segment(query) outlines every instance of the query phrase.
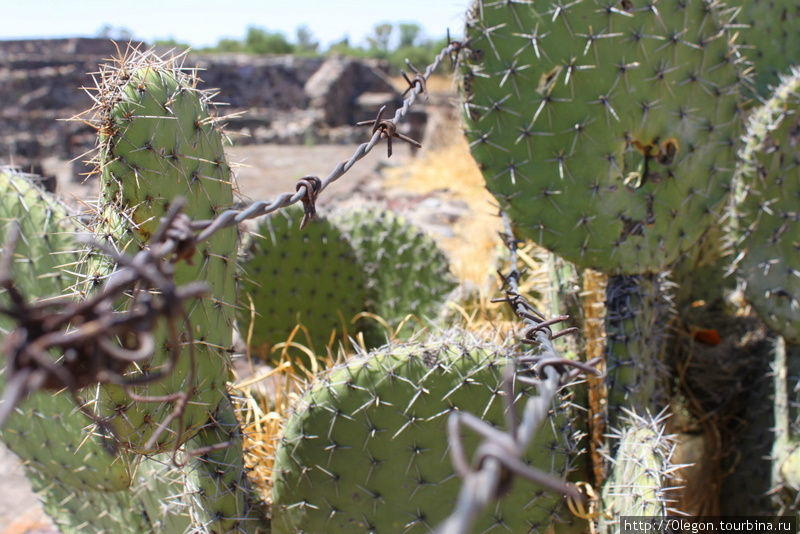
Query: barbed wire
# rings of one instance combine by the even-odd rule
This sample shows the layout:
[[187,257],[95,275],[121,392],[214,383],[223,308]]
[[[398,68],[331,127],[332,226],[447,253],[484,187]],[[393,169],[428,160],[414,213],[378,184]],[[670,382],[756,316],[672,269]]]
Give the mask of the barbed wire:
[[[436,534],[465,534],[491,503],[503,498],[509,491],[514,478],[521,477],[561,494],[574,503],[583,503],[584,497],[575,486],[525,464],[524,457],[538,429],[547,418],[554,400],[560,389],[583,373],[601,374],[595,367],[599,359],[583,363],[563,358],[559,355],[552,342],[556,338],[577,332],[574,327],[554,333],[550,327],[566,320],[569,316],[559,316],[548,319],[531,305],[519,292],[519,282],[523,273],[517,269],[518,261],[517,254],[518,242],[514,237],[508,217],[503,213],[505,233],[501,235],[509,251],[511,271],[507,274],[498,273],[502,279],[505,296],[492,302],[506,302],[527,326],[521,341],[538,347],[538,354],[518,357],[506,370],[503,384],[506,431],[500,430],[470,413],[452,411],[448,423],[448,438],[451,460],[456,472],[463,480],[454,512],[434,530]],[[537,394],[526,401],[520,418],[514,403],[514,382],[536,386]],[[484,438],[476,449],[471,464],[467,458],[461,440],[463,426]],[[521,370],[534,372],[535,378],[521,375]]]
[[[13,282],[12,257],[18,234],[12,230],[6,243],[0,269],[0,286],[10,297],[10,306],[0,306],[0,313],[16,321],[16,327],[4,339],[6,385],[0,407],[0,429],[24,397],[38,390],[69,391],[79,408],[106,434],[110,434],[109,419],[96,416],[78,395],[79,390],[91,384],[116,384],[124,387],[132,400],[139,402],[173,402],[173,410],[153,434],[145,448],[152,446],[173,420],[181,418],[191,393],[181,392],[159,397],[143,397],[130,390],[131,386],[154,382],[169,374],[181,354],[181,347],[186,345],[191,356],[190,377],[194,372],[193,342],[180,343],[179,320],[188,340],[193,338],[188,316],[182,307],[185,300],[201,295],[206,289],[204,283],[176,287],[172,274],[174,262],[191,260],[198,245],[220,230],[300,202],[305,207],[301,228],[316,217],[316,201],[320,193],[349,170],[383,140],[387,140],[388,156],[392,155],[392,138],[420,147],[418,142],[397,132],[397,126],[421,94],[427,95],[426,81],[446,57],[453,61],[465,44],[448,39],[448,43],[422,73],[407,61],[414,78],[402,73],[410,86],[403,93],[403,103],[392,118],[383,118],[384,106],[374,120],[357,123],[362,126],[372,126],[372,135],[369,141],[358,146],[350,159],[339,162],[324,180],[308,175],[299,180],[293,193],[285,192],[272,201],[256,201],[243,210],[228,210],[211,220],[192,221],[181,212],[182,202],[176,199],[148,244],[134,256],[126,256],[89,239],[86,244],[103,252],[116,262],[117,268],[98,291],[79,301],[67,297],[43,299],[31,304]],[[169,360],[161,371],[133,379],[123,376],[131,366],[147,361],[155,352],[153,332],[159,319],[166,322],[170,340]],[[131,295],[131,305],[124,311],[115,310],[115,303],[122,294]],[[181,444],[179,428],[174,453]],[[56,360],[51,355],[51,351],[63,355]]]
[[[93,414],[78,396],[78,389],[92,383],[122,384],[133,400],[144,402],[174,402],[173,411],[149,439],[151,445],[173,420],[180,419],[190,394],[182,391],[163,397],[139,397],[128,388],[163,378],[181,357],[179,323],[186,332],[192,332],[182,303],[206,290],[203,284],[176,286],[172,274],[174,263],[191,259],[198,244],[205,241],[218,231],[302,201],[304,212],[301,228],[316,217],[316,201],[320,193],[346,173],[382,141],[386,139],[388,156],[392,155],[392,138],[418,146],[418,142],[397,132],[397,126],[420,95],[427,95],[426,81],[446,57],[454,63],[468,43],[449,40],[447,44],[422,73],[407,62],[414,76],[403,75],[409,86],[405,91],[403,103],[392,118],[383,119],[384,107],[374,119],[357,124],[372,127],[371,140],[358,146],[350,159],[339,162],[325,179],[310,175],[299,179],[294,192],[284,193],[271,201],[256,201],[243,210],[227,210],[211,220],[192,221],[180,212],[181,202],[175,202],[148,245],[134,256],[125,256],[96,243],[89,243],[117,261],[118,268],[99,291],[80,302],[42,301],[30,305],[12,282],[10,257],[16,237],[11,233],[0,268],[0,285],[11,296],[11,306],[0,308],[0,312],[17,320],[17,328],[6,337],[6,354],[12,355],[6,368],[7,384],[0,412],[0,426],[24,396],[39,389],[69,390],[81,410],[103,429],[109,422]],[[559,357],[551,340],[577,330],[570,328],[554,334],[550,327],[567,319],[566,315],[546,319],[518,291],[517,243],[509,229],[504,238],[511,254],[512,271],[503,277],[505,296],[499,300],[507,302],[528,327],[521,341],[539,347],[538,356],[520,356],[504,377],[506,431],[497,430],[472,414],[454,411],[448,423],[448,436],[454,468],[463,481],[455,512],[436,530],[440,534],[463,534],[490,503],[503,497],[515,477],[525,478],[581,502],[581,493],[573,486],[524,464],[524,455],[541,423],[545,421],[559,389],[582,373],[595,372],[593,360],[584,364]],[[124,376],[127,368],[153,356],[152,332],[158,321],[166,322],[172,346],[168,364],[160,372],[132,379]],[[514,381],[536,385],[538,395],[527,400],[520,417],[514,406]],[[461,442],[461,427],[477,432],[483,439],[470,464]],[[114,311],[114,302],[123,294],[131,294],[133,304],[124,311]],[[54,361],[49,352],[54,348],[66,356]],[[518,370],[534,371],[536,378],[524,377]],[[193,360],[191,340],[185,343]],[[175,452],[181,441],[175,438]],[[127,340],[122,347],[118,341]]]

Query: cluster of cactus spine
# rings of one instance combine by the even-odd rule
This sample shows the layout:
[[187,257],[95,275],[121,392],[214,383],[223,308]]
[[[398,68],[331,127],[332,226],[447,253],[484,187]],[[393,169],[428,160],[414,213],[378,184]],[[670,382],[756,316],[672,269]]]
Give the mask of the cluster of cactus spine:
[[[739,172],[734,183],[735,154],[744,113],[739,93],[746,77],[731,42],[730,10],[707,0],[605,3],[583,0],[566,5],[476,0],[469,12],[462,70],[467,135],[488,184],[520,232],[572,263],[582,279],[607,273],[604,334],[608,398],[591,400],[611,423],[601,459],[607,470],[575,460],[577,433],[586,422],[563,401],[553,407],[526,460],[560,477],[582,475],[601,487],[597,530],[615,532],[614,515],[664,515],[669,512],[673,446],[660,414],[675,386],[662,357],[674,315],[667,273],[671,268],[679,290],[708,245],[714,273],[725,259],[718,241],[723,230],[735,234],[742,255],[732,268],[746,282],[744,295],[777,333],[772,484],[796,495],[798,485],[794,383],[799,382],[796,317],[798,280],[797,73],[785,79],[772,100],[753,114]],[[100,416],[108,416],[121,447],[113,457],[102,446],[107,437],[87,435],[88,420],[60,396],[36,392],[10,418],[2,438],[28,459],[30,477],[64,532],[91,532],[124,524],[130,532],[247,532],[270,528],[249,486],[242,456],[242,438],[227,391],[235,304],[236,230],[230,229],[201,244],[192,265],[180,265],[175,281],[206,280],[210,296],[191,303],[186,344],[195,344],[195,358],[181,358],[168,379],[136,389],[144,397],[191,390],[192,402],[156,441],[152,436],[176,406],[167,402],[134,402],[117,386],[100,386],[93,402]],[[455,408],[501,425],[501,363],[509,360],[515,349],[453,331],[443,339],[389,348],[354,358],[325,373],[311,386],[287,423],[276,458],[272,519],[275,532],[429,531],[452,510],[458,483],[446,461],[448,443],[439,420]],[[145,54],[110,75],[98,98],[103,116],[98,170],[105,189],[92,230],[118,250],[132,252],[144,246],[175,198],[189,196],[186,212],[196,219],[211,219],[233,203],[230,175],[219,130],[192,78],[182,76],[176,66]],[[63,265],[83,262],[86,292],[113,272],[114,263],[96,253],[79,259],[69,236],[66,213],[9,173],[0,173],[9,183],[2,208],[24,228],[14,272],[30,299],[58,294],[75,285],[63,279]],[[519,486],[475,527],[526,532],[586,529],[563,508],[563,497]],[[423,276],[436,279],[442,267],[421,254],[419,240],[383,248],[373,238],[381,231],[368,230],[355,239],[357,252],[375,257],[365,288],[396,286],[388,271],[433,265]],[[427,318],[451,283],[442,276],[428,310],[418,283],[375,307],[396,327],[405,317],[393,305],[405,297]],[[163,366],[171,356],[170,337],[163,330],[151,368]],[[180,445],[199,452],[181,469],[166,451]],[[68,451],[43,462],[36,441]],[[732,229],[719,224],[730,199]],[[7,199],[28,199],[22,211]],[[358,222],[348,232],[359,236]]]

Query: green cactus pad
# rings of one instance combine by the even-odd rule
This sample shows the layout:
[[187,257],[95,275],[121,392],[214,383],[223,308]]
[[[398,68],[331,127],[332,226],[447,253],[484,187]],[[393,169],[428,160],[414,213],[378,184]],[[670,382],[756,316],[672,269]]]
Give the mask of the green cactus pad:
[[[260,222],[244,245],[240,263],[240,288],[237,318],[241,335],[261,357],[274,362],[278,361],[282,351],[271,351],[274,345],[285,342],[298,324],[302,324],[309,333],[309,340],[301,330],[292,341],[309,346],[317,355],[324,355],[332,339],[341,339],[345,333],[353,334],[352,319],[365,308],[366,297],[365,282],[363,273],[352,246],[343,233],[324,218],[309,223],[302,231],[299,227],[304,212],[301,207],[292,207],[266,217]],[[306,368],[311,369],[308,357],[300,351],[289,350],[290,357],[301,358]]]
[[754,84],[757,93],[763,97],[768,97],[771,89],[780,83],[780,77],[789,71],[790,67],[800,63],[800,6],[793,0],[739,0],[731,5],[741,8],[735,19],[736,30],[739,34],[738,43],[744,55],[752,64],[755,71]]
[[603,498],[604,508],[601,512],[601,524],[605,524],[605,528],[601,528],[601,532],[620,532],[619,518],[623,516],[631,516],[656,519],[665,517],[670,510],[670,498],[665,488],[667,484],[667,476],[672,472],[672,458],[675,446],[675,438],[666,434],[664,427],[664,417],[640,416],[627,410],[621,419],[621,428],[613,438],[620,444],[613,459],[609,458],[612,464],[611,474],[603,489]]
[[268,527],[255,502],[244,465],[243,452],[243,436],[230,399],[224,399],[210,421],[205,425],[189,443],[190,449],[208,449],[205,453],[194,457],[188,475],[190,483],[188,490],[196,503],[194,507],[197,511],[195,521],[200,523],[202,531],[217,534],[242,533],[257,532],[260,527],[262,532],[269,532]]
[[[447,418],[452,409],[473,413],[493,424],[503,426],[502,372],[514,353],[512,346],[485,345],[465,332],[454,331],[425,343],[389,345],[331,370],[309,388],[286,425],[276,452],[273,493],[273,528],[275,533],[428,532],[453,512],[460,485],[448,457]],[[474,532],[543,532],[559,521],[564,499],[531,483],[517,481],[510,493],[479,522]],[[563,398],[537,433],[525,461],[557,477],[564,477],[569,470],[577,438],[565,413],[567,403]],[[478,439],[465,430],[465,448],[471,455]],[[527,388],[519,388],[517,402],[522,403],[535,392]]]
[[158,455],[141,461],[129,489],[104,492],[71,488],[38,473],[29,476],[33,487],[42,502],[45,511],[52,519],[62,534],[106,534],[112,532],[122,534],[182,534],[188,532],[201,532],[192,528],[192,522],[183,473],[172,466],[170,455]]
[[[208,96],[196,89],[197,78],[171,60],[163,60],[150,53],[135,52],[116,67],[105,67],[96,98],[100,129],[100,148],[98,167],[102,180],[100,218],[95,229],[96,235],[118,249],[133,253],[146,244],[171,204],[180,196],[186,199],[184,213],[194,220],[210,219],[233,205],[232,176],[223,151],[224,138],[211,112]],[[160,402],[133,402],[119,386],[102,387],[98,400],[98,411],[111,418],[111,425],[124,446],[139,452],[153,453],[171,448],[176,435],[188,440],[198,426],[203,425],[225,395],[225,386],[230,374],[229,350],[232,345],[232,326],[236,299],[235,268],[238,230],[234,227],[218,232],[198,246],[191,260],[176,262],[174,278],[179,285],[201,281],[208,285],[207,295],[186,304],[189,320],[179,326],[185,343],[191,339],[194,345],[193,356],[185,345],[177,365],[167,379],[134,388],[140,396],[157,397],[183,391],[192,394],[181,419],[174,419],[152,448],[145,448],[153,433],[172,412],[175,404]],[[160,330],[156,356],[136,376],[162,367],[170,357],[170,340],[165,327]]]
[[[70,393],[43,391],[33,394],[21,402],[7,420],[1,436],[11,450],[27,463],[29,472],[33,469],[66,486],[99,490],[123,489],[130,483],[131,469],[135,462],[124,456],[115,457],[109,454],[102,439],[91,436],[88,428],[90,421],[79,411]],[[16,285],[26,298],[33,301],[71,293],[66,289],[74,284],[74,277],[69,274],[80,255],[74,238],[80,229],[76,220],[69,217],[66,208],[46,192],[33,185],[25,175],[0,168],[0,246],[4,247],[12,225],[19,224],[20,236],[15,245],[11,274]],[[7,333],[16,326],[13,320],[0,314],[0,336],[4,338]],[[0,371],[0,390],[5,389],[6,375]],[[0,295],[4,304],[7,299],[4,290]]]
[[[401,339],[410,336],[421,324],[428,325],[442,313],[443,303],[456,284],[450,272],[447,258],[432,238],[410,223],[403,217],[389,210],[379,209],[363,209],[335,213],[331,217],[333,223],[348,235],[358,255],[367,279],[368,302],[367,309],[385,320],[394,332],[409,315],[413,315],[397,335]],[[378,345],[385,341],[387,333],[377,329],[367,336],[368,345]]]
[[800,343],[800,167],[797,146],[800,141],[800,70],[795,70],[791,76],[785,78],[770,100],[753,114],[749,122],[740,168],[738,188],[742,197],[736,206],[737,229],[741,236],[736,245],[738,256],[735,266],[736,273],[745,283],[745,296],[768,325],[792,343]]
[[740,73],[718,5],[700,0],[669,0],[657,3],[643,0],[598,1],[586,0],[555,4],[539,0],[528,2],[475,2],[468,15],[466,33],[470,45],[462,62],[465,121],[472,153],[483,172],[487,186],[523,234],[575,264],[616,275],[661,271],[689,249],[721,214],[733,174],[741,114],[739,102]]

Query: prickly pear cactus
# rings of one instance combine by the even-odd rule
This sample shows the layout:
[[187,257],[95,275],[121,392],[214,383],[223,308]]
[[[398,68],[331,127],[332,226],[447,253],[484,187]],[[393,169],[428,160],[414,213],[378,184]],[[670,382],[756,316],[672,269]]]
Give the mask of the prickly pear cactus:
[[[94,439],[86,429],[88,420],[77,408],[71,394],[40,391],[23,400],[9,417],[0,435],[7,445],[27,464],[29,473],[38,472],[61,484],[76,488],[112,490],[128,486],[135,462],[123,455],[116,457],[110,455],[102,439]],[[12,225],[19,224],[20,236],[15,245],[11,276],[26,299],[32,300],[70,294],[69,288],[76,280],[69,274],[78,258],[78,249],[74,239],[80,225],[53,196],[33,185],[25,175],[6,169],[0,169],[0,246],[4,247]],[[0,314],[0,336],[4,338],[17,325],[8,317]],[[6,390],[6,375],[0,371],[0,389]],[[8,297],[0,291],[0,299],[5,306]]]
[[[367,309],[385,320],[394,332],[411,314],[415,317],[408,321],[398,334],[401,339],[408,336],[422,324],[427,325],[442,313],[443,303],[456,284],[450,272],[447,258],[432,239],[400,216],[390,210],[376,209],[351,210],[332,214],[332,222],[349,236],[367,277]],[[380,333],[374,332],[368,336],[368,344],[377,345],[386,340],[385,332]]]
[[[273,498],[273,528],[275,533],[318,532],[427,532],[452,512],[460,485],[448,458],[448,440],[444,430],[449,412],[456,409],[472,413],[503,427],[503,396],[500,386],[505,366],[514,353],[512,345],[484,345],[465,332],[450,332],[424,343],[396,344],[353,359],[327,373],[308,389],[286,426],[276,453]],[[562,497],[521,481],[476,528],[475,532],[544,532],[564,514]],[[576,447],[576,438],[563,403],[554,406],[549,419],[540,428],[526,458],[530,464],[561,478],[568,473]],[[475,436],[465,431],[465,448],[471,455],[476,444]],[[526,388],[518,389],[518,403],[534,392]]]
[[142,460],[130,484],[130,488],[114,491],[83,490],[69,487],[36,472],[28,475],[46,511],[62,534],[101,534],[111,532],[130,534],[148,534],[198,532],[190,529],[192,521],[183,472],[171,466],[171,455],[164,454]]
[[666,403],[664,382],[669,373],[661,358],[663,346],[666,340],[666,325],[673,314],[664,277],[658,275],[610,276],[606,290],[606,337],[605,341],[606,379],[608,391],[608,408],[609,424],[616,426],[620,408],[636,409],[640,414],[652,408],[662,409]]
[[208,422],[189,443],[191,448],[206,451],[194,457],[186,474],[188,481],[186,491],[193,501],[195,527],[215,534],[244,533],[269,531],[268,526],[252,492],[243,460],[243,436],[231,400],[226,397]]
[[[114,67],[108,67],[103,71],[96,98],[100,134],[98,164],[102,189],[95,235],[120,250],[133,253],[146,244],[157,228],[162,217],[176,198],[186,198],[184,213],[194,220],[210,219],[233,205],[232,176],[223,151],[224,137],[209,110],[209,98],[196,88],[197,80],[190,71],[182,70],[175,60],[163,60],[150,53],[135,52]],[[193,350],[183,347],[174,369],[166,379],[135,388],[137,394],[149,397],[161,397],[183,391],[192,395],[182,417],[175,418],[151,447],[146,447],[154,432],[173,411],[174,404],[169,402],[133,402],[121,387],[101,387],[98,399],[98,412],[111,418],[111,425],[123,446],[136,451],[152,453],[170,448],[176,435],[188,440],[224,397],[229,371],[228,351],[232,344],[232,326],[235,302],[235,262],[237,247],[237,228],[230,228],[219,232],[199,245],[190,260],[176,263],[174,278],[177,285],[200,281],[207,283],[207,295],[187,305],[188,319],[180,326],[183,343],[193,341]],[[171,344],[166,327],[162,325],[159,349],[143,373],[160,368],[171,358]],[[110,268],[91,256],[88,262],[99,275],[90,277],[91,282],[100,284]]]
[[638,415],[627,410],[623,416],[624,428],[617,437],[619,448],[614,457],[607,459],[612,463],[611,475],[603,489],[604,510],[600,514],[601,532],[621,532],[620,518],[625,516],[657,519],[669,514],[671,497],[663,490],[668,477],[673,470],[672,459],[675,443],[674,438],[663,434],[663,422],[656,417]]
[[[240,263],[240,288],[237,315],[239,329],[242,337],[249,341],[250,347],[263,359],[274,362],[278,361],[282,351],[271,351],[276,344],[286,342],[298,323],[306,327],[292,341],[305,345],[319,355],[325,355],[332,340],[340,339],[346,334],[353,335],[356,326],[351,320],[364,309],[366,298],[365,282],[361,267],[351,244],[338,228],[323,218],[308,224],[302,231],[299,227],[304,212],[301,207],[292,207],[268,216],[260,222],[243,245]],[[312,369],[308,356],[300,351],[289,351],[290,356],[302,359],[306,369]],[[309,332],[309,339],[303,334]]]
[[800,6],[792,0],[740,0],[732,5],[741,8],[734,20],[739,37],[738,42],[744,55],[753,65],[755,72],[753,83],[758,94],[764,97],[768,96],[772,88],[780,84],[780,78],[792,66],[800,63]]
[[468,14],[466,33],[470,47],[462,63],[465,121],[472,153],[483,172],[487,186],[523,234],[575,264],[613,274],[635,274],[660,271],[689,249],[720,216],[730,186],[741,117],[739,99],[740,76],[719,5],[701,0],[653,2],[642,0],[604,2],[581,0],[560,5],[547,2],[493,2],[476,0]]
[[795,69],[790,76],[785,77],[771,99],[754,113],[748,123],[748,132],[742,152],[738,189],[741,198],[736,204],[734,215],[740,237],[736,245],[739,253],[735,265],[737,274],[745,284],[745,296],[769,326],[792,343],[800,343],[800,250],[800,211],[797,206],[800,195],[800,168],[798,164],[798,145],[800,138],[800,71]]

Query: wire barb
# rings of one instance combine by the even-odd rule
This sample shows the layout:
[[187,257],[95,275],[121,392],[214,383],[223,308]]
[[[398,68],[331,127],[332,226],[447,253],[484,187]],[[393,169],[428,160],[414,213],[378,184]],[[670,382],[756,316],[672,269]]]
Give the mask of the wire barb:
[[355,126],[364,126],[373,125],[373,136],[377,134],[380,139],[386,139],[388,147],[388,157],[392,157],[392,138],[396,138],[406,142],[418,148],[422,146],[420,143],[404,135],[397,132],[397,123],[392,119],[381,119],[387,106],[383,105],[380,109],[375,120],[371,120],[358,122]]
[[296,191],[304,190],[305,194],[302,198],[302,202],[304,210],[304,214],[300,224],[300,230],[304,229],[309,221],[316,220],[317,216],[316,207],[315,203],[319,192],[321,188],[321,181],[317,176],[307,175],[299,180],[296,186]]

